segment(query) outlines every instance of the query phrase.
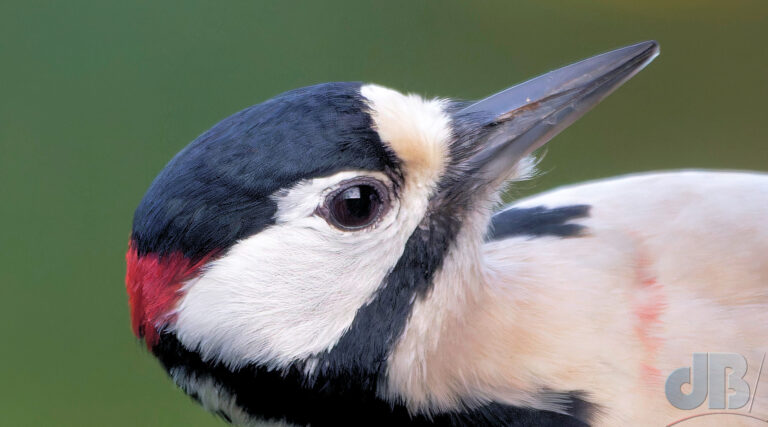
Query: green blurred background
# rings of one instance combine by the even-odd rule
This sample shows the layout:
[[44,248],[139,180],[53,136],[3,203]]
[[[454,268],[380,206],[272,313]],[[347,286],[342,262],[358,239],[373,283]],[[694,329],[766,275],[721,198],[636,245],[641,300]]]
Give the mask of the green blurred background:
[[608,49],[651,38],[660,41],[663,53],[652,65],[553,142],[541,167],[547,174],[520,187],[516,194],[526,194],[566,183],[632,171],[695,167],[768,170],[768,1],[645,0],[529,1],[334,2],[178,1],[0,1],[0,332],[0,426],[223,426],[176,389],[131,333],[123,281],[125,252],[133,210],[158,170],[184,145],[225,116],[291,88],[327,81],[342,80],[370,81],[431,96],[481,97],[537,74]]

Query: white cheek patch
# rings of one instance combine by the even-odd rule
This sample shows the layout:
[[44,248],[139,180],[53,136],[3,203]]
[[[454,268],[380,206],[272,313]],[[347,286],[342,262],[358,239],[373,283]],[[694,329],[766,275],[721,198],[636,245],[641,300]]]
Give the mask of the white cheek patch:
[[329,225],[323,218],[313,214],[326,195],[341,182],[354,176],[367,175],[387,182],[382,174],[363,172],[344,172],[332,176],[302,182],[277,196],[278,211],[275,225],[237,243],[221,258],[211,263],[202,275],[186,284],[175,314],[176,322],[170,328],[187,348],[199,352],[204,360],[220,361],[235,369],[249,363],[256,363],[277,369],[332,348],[351,324],[359,308],[369,301],[401,255],[407,240],[425,213],[429,194],[423,191],[393,201],[389,210],[373,228],[356,231],[342,231]]
[[231,247],[224,256],[208,265],[204,273],[186,284],[175,312],[175,323],[169,328],[187,348],[199,352],[204,360],[222,362],[234,369],[252,363],[279,369],[332,348],[351,325],[358,310],[372,298],[402,254],[407,240],[424,216],[431,196],[448,162],[448,147],[451,135],[450,119],[444,110],[444,102],[406,95],[378,86],[368,85],[361,88],[361,94],[367,99],[374,125],[381,138],[402,162],[404,179],[397,200],[393,197],[389,211],[373,227],[356,231],[343,231],[331,226],[314,212],[327,195],[342,181],[363,175],[389,182],[384,174],[358,171],[347,171],[302,182],[275,195],[278,206],[275,224]]

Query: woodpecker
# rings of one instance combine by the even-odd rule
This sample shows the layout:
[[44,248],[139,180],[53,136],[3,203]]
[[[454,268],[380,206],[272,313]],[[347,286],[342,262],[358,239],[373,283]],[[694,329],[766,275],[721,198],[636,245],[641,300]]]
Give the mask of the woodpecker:
[[[126,281],[133,328],[177,385],[206,409],[239,426],[268,420],[298,425],[453,425],[570,426],[665,425],[697,412],[675,408],[665,397],[665,379],[673,370],[690,365],[693,352],[741,353],[751,364],[744,381],[755,385],[758,358],[768,350],[768,211],[768,175],[755,172],[685,171],[634,174],[561,188],[499,207],[504,189],[533,173],[535,151],[653,60],[660,48],[652,40],[605,53],[551,72],[476,102],[423,98],[371,84],[327,83],[290,91],[225,118],[178,153],[152,183],[135,212],[128,252]],[[757,389],[750,414],[766,418],[768,393]],[[740,423],[747,417],[732,417],[725,422]]]

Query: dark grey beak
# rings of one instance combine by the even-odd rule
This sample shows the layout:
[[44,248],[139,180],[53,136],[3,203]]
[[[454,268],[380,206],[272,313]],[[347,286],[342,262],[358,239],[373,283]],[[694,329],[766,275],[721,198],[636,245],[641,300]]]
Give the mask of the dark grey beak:
[[455,113],[456,120],[465,122],[472,128],[470,132],[481,137],[473,143],[472,154],[465,164],[466,171],[482,181],[493,182],[506,176],[518,161],[543,145],[595,106],[604,98],[650,63],[659,53],[659,45],[654,41],[646,41],[599,55],[553,71],[507,89],[475,103]]

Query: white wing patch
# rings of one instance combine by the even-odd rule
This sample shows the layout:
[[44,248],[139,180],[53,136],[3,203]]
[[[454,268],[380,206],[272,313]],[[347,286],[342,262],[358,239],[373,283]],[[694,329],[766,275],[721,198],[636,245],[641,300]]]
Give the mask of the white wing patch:
[[[563,411],[562,402],[552,401],[542,390],[584,390],[587,399],[600,405],[593,421],[595,425],[664,425],[691,413],[674,409],[664,397],[664,378],[673,370],[690,364],[692,352],[728,351],[743,354],[755,368],[767,347],[764,337],[768,335],[768,261],[768,174],[689,171],[632,175],[562,188],[514,203],[513,207],[592,205],[590,217],[578,220],[590,229],[583,238],[511,238],[482,245],[480,259],[452,253],[437,276],[431,293],[416,304],[407,328],[389,362],[389,395],[403,400],[413,410],[426,412],[463,403],[469,405],[491,401]],[[462,253],[472,248],[460,236],[457,245]],[[766,399],[759,396],[754,410],[764,412]],[[751,369],[744,379],[754,385],[755,374]],[[632,390],[629,396],[616,390]]]

